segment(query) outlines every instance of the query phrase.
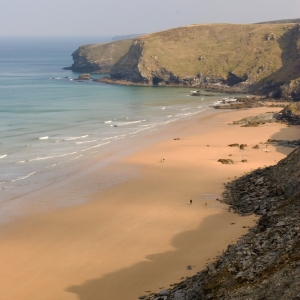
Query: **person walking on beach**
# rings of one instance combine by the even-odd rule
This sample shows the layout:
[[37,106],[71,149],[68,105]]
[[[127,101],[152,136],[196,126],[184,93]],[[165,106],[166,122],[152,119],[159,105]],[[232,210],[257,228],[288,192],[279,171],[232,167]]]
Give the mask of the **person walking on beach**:
[[192,205],[192,198],[190,201],[190,205]]

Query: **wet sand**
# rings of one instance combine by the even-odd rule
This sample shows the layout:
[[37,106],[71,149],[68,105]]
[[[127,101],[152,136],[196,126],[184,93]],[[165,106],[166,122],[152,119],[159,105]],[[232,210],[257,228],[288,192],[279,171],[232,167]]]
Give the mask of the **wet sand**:
[[[260,144],[260,150],[251,147],[265,141],[269,138],[278,139],[299,139],[300,127],[288,127],[282,124],[268,124],[258,127],[243,127],[228,125],[232,121],[271,110],[264,108],[248,110],[220,112],[208,117],[195,116],[184,123],[179,129],[175,126],[170,129],[179,140],[168,139],[151,145],[110,164],[107,168],[125,170],[129,166],[138,168],[138,177],[106,189],[99,194],[93,195],[89,202],[82,205],[37,213],[4,225],[0,229],[0,281],[1,299],[78,299],[82,300],[135,299],[140,295],[158,291],[205,267],[205,264],[247,231],[245,227],[253,225],[256,216],[241,217],[228,211],[228,207],[215,200],[221,196],[223,183],[255,168],[274,164],[293,150],[289,148],[276,148]],[[235,161],[235,165],[224,165],[216,161],[220,158],[230,158]],[[248,145],[244,151],[236,147],[227,147],[232,143],[243,143]],[[192,266],[192,270],[186,270],[188,265]],[[247,158],[246,164],[240,161]]]

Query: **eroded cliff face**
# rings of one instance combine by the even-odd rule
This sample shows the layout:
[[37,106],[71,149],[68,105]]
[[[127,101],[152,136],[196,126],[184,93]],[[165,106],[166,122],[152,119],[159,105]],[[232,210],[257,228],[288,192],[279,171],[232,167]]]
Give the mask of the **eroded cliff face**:
[[78,48],[72,55],[74,62],[71,67],[64,68],[79,72],[91,72],[108,73],[111,71],[111,67],[126,53],[128,52],[129,48],[133,41],[133,39],[129,40],[122,40],[109,43],[99,44],[85,45]]
[[144,42],[139,40],[135,40],[130,47],[128,52],[123,56],[119,60],[111,69],[110,73],[112,78],[119,80],[125,80],[129,81],[134,82],[148,83],[149,79],[142,71],[143,57]]

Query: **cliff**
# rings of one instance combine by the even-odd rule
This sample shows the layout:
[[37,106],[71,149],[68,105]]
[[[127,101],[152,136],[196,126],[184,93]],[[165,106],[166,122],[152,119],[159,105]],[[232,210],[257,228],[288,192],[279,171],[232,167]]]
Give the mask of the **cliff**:
[[71,67],[63,68],[79,72],[88,72],[109,73],[112,67],[124,54],[128,52],[129,48],[133,41],[133,38],[128,40],[120,40],[109,43],[97,44],[85,45],[78,48],[72,55],[74,62]]
[[192,25],[168,30],[142,36],[135,39],[118,41],[110,43],[82,46],[72,54],[74,61],[71,69],[75,71],[88,72],[110,72],[110,78],[103,78],[103,82],[132,85],[155,85],[186,86],[213,89],[226,92],[248,92],[266,95],[276,98],[300,100],[300,24],[286,22],[299,20],[293,19],[246,25],[234,24],[208,24]]
[[284,96],[300,100],[300,29],[299,24],[292,23],[280,24],[268,24],[235,25],[231,24],[211,24],[193,25],[151,34],[136,39],[130,47],[128,52],[111,68],[111,81],[125,81],[145,85],[172,85],[215,88],[221,90],[229,86],[231,90],[242,91],[258,91],[263,94],[273,94],[278,97]]

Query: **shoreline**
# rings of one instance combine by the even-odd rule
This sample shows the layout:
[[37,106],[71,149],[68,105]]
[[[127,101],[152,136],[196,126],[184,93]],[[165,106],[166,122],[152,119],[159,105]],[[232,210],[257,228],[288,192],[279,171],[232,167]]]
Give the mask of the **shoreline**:
[[[270,138],[291,138],[299,133],[299,128],[288,127],[282,124],[267,124],[257,128],[244,128],[227,125],[228,123],[269,109],[268,107],[241,111],[223,111],[201,118],[194,116],[176,132],[164,133],[166,137],[180,138],[180,140],[166,139],[147,146],[114,162],[109,168],[123,168],[133,165],[141,170],[139,176],[108,189],[99,195],[94,195],[92,201],[78,206],[48,211],[20,219],[12,224],[1,226],[0,255],[4,267],[1,272],[3,299],[54,299],[112,299],[134,299],[147,290],[158,292],[160,288],[180,280],[181,277],[193,275],[195,271],[203,268],[208,258],[213,258],[230,243],[237,240],[253,224],[254,216],[244,218],[228,212],[228,207],[216,201],[222,191],[221,187],[226,181],[260,166],[273,164],[291,151],[287,148],[279,148],[283,153],[278,152],[274,146],[269,146],[269,152],[255,150],[251,147]],[[229,154],[237,163],[233,165],[223,165],[216,161],[220,158],[227,158]],[[234,142],[249,144],[245,151],[226,146]],[[241,163],[243,154],[247,156],[248,163]],[[187,265],[191,265],[193,270],[186,270]],[[160,158],[165,158],[165,163],[160,163]],[[189,199],[193,199],[193,205],[189,204]],[[3,262],[12,261],[9,265]]]
[[241,94],[248,94],[254,92],[250,88],[251,84],[243,84],[231,86],[224,84],[212,84],[208,83],[200,85],[190,84],[180,84],[172,83],[160,85],[156,85],[147,83],[139,82],[135,82],[122,79],[116,79],[108,77],[103,77],[99,79],[93,79],[94,82],[116,85],[127,86],[150,87],[167,87],[190,88],[194,88],[206,90],[214,92],[230,94],[238,93]]

